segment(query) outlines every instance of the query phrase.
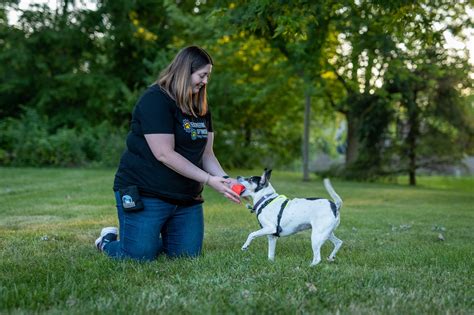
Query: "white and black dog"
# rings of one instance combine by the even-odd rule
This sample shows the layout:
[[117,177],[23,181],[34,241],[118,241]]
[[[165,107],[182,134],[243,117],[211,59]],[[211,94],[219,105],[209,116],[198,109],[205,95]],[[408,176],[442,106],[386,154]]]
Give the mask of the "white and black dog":
[[237,177],[238,182],[246,188],[241,195],[243,197],[251,197],[254,205],[251,211],[256,213],[261,229],[249,234],[247,240],[241,250],[247,250],[252,240],[258,237],[267,235],[269,244],[268,251],[268,258],[274,261],[276,242],[278,237],[291,235],[303,230],[312,229],[311,236],[311,240],[313,252],[313,258],[311,266],[317,265],[321,260],[320,249],[324,242],[328,239],[334,244],[334,248],[328,258],[329,261],[333,261],[337,252],[341,246],[343,242],[334,235],[334,231],[340,223],[340,215],[339,211],[342,205],[342,201],[338,194],[335,192],[328,179],[324,179],[324,185],[334,202],[326,199],[314,198],[301,198],[289,199],[282,195],[277,194],[275,190],[269,182],[271,175],[271,170],[265,170],[262,176],[254,176],[247,178]]

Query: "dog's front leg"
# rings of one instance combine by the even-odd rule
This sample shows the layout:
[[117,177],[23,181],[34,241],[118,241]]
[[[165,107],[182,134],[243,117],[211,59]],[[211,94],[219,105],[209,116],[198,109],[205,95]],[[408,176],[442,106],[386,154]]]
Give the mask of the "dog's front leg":
[[258,237],[266,235],[272,234],[275,232],[275,228],[273,227],[266,226],[261,229],[254,232],[250,233],[246,241],[242,247],[242,250],[247,250],[252,240]]
[[272,261],[274,261],[275,256],[275,252],[276,244],[278,237],[274,235],[268,235],[268,259]]

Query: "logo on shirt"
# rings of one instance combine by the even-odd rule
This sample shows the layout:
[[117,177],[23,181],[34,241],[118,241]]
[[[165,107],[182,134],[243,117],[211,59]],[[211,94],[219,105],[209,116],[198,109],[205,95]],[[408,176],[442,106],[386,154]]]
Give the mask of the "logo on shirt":
[[208,133],[207,128],[204,122],[192,122],[184,118],[183,123],[183,128],[185,132],[190,134],[192,140],[200,139],[203,138],[207,138]]
[[191,133],[192,128],[191,130],[191,125],[189,121],[187,120],[183,120],[183,126],[185,131],[189,133],[190,131]]

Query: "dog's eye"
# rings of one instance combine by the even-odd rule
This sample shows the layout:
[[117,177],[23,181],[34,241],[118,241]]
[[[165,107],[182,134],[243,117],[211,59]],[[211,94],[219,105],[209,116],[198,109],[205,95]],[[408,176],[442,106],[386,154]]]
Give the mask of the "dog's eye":
[[256,176],[254,176],[250,178],[250,181],[254,183],[259,183],[260,181],[260,177]]

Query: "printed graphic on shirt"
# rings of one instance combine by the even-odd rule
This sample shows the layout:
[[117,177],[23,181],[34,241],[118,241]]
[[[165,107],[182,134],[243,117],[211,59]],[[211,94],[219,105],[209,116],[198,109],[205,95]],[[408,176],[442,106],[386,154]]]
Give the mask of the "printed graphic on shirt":
[[183,127],[185,131],[191,135],[191,139],[194,140],[203,138],[207,138],[208,134],[208,132],[206,126],[204,122],[190,122],[189,120],[185,119],[183,121]]

